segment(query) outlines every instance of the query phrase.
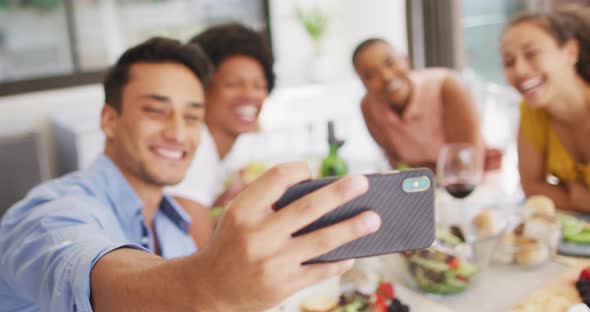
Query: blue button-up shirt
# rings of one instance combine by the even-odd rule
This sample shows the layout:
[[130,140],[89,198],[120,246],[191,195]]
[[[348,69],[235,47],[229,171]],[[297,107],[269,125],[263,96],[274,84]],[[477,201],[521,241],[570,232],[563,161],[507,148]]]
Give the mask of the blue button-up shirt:
[[[89,169],[68,175],[45,183],[32,190],[25,199],[17,203],[7,211],[0,223],[0,311],[92,311],[90,300],[90,272],[95,263],[104,255],[117,248],[125,247],[150,251],[154,251],[154,236],[147,229],[142,211],[142,202],[110,159],[102,154]],[[196,252],[196,246],[188,231],[190,217],[170,198],[164,196],[154,220],[154,228],[162,256],[166,258],[183,256]]]

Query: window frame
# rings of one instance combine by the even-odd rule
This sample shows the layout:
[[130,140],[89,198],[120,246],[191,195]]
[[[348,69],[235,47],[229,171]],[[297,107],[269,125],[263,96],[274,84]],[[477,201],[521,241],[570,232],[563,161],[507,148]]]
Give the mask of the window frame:
[[409,48],[412,67],[416,69],[421,69],[427,67],[446,67],[456,69],[461,69],[463,60],[461,53],[462,49],[461,35],[461,26],[460,17],[462,0],[406,0]]
[[[78,48],[78,42],[76,34],[74,0],[63,0],[69,46],[73,69],[71,73],[50,75],[11,81],[0,81],[0,97],[47,90],[66,88],[98,83],[102,82],[108,68],[104,68],[96,70],[84,70],[81,68]],[[269,0],[263,0],[263,13],[265,25],[263,31],[270,45],[272,48],[270,24],[269,5]]]
[[[409,49],[413,68],[420,69],[426,67],[447,67],[462,71],[465,64],[464,48],[462,32],[462,2],[470,0],[406,0]],[[527,0],[528,8],[536,8],[540,10],[551,10],[560,5],[575,3],[590,4],[590,0]]]

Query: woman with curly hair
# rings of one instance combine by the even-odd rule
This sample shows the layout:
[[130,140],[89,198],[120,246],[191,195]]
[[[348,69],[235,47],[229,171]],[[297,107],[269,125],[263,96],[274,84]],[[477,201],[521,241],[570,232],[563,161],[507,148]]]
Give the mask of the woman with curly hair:
[[[258,127],[258,117],[264,101],[268,96],[274,85],[273,59],[269,44],[261,34],[240,24],[232,23],[209,28],[191,39],[190,44],[199,44],[214,64],[215,70],[205,93],[205,121],[201,128],[201,142],[194,159],[183,181],[168,190],[192,215],[199,214],[204,216],[198,220],[208,220],[209,208],[223,206],[245,187],[239,182],[229,186],[223,194],[219,195],[229,171],[225,162],[238,138],[242,134],[256,131]],[[193,234],[200,242],[207,241],[211,231],[211,225],[201,224],[192,228]]]
[[[589,7],[569,6],[547,13],[527,13],[517,16],[509,23],[504,32],[501,43],[504,72],[508,81],[522,96],[520,123],[518,139],[519,169],[523,189],[527,195],[542,194],[550,197],[558,208],[590,212],[590,127],[590,11]],[[549,183],[548,176],[557,177],[558,182]]]

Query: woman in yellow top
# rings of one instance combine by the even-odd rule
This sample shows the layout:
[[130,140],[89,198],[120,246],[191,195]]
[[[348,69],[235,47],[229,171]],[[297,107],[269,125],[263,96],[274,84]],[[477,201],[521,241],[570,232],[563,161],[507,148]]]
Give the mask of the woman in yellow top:
[[[527,196],[538,194],[546,195],[553,199],[558,208],[586,212],[590,212],[590,9],[578,6],[571,6],[549,13],[529,13],[517,16],[508,25],[503,35],[501,45],[505,75],[510,84],[520,92],[523,98],[518,139],[519,171],[523,188]],[[547,177],[552,175],[558,178],[559,183],[549,183]]]

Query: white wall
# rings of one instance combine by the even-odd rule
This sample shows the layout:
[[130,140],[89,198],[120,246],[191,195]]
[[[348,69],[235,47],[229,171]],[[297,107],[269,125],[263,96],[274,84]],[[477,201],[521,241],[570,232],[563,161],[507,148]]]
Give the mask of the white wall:
[[[351,79],[355,75],[351,63],[351,55],[355,47],[363,40],[372,37],[381,37],[389,41],[403,52],[407,51],[407,38],[405,8],[405,0],[367,0],[363,1],[353,0],[270,0],[271,26],[273,34],[273,47],[276,59],[276,70],[279,78],[277,84],[285,86],[304,84],[310,80],[310,75],[320,76],[319,80],[331,81]],[[306,33],[295,17],[295,6],[304,8],[319,7],[328,17],[327,35],[323,43],[323,56],[321,62],[312,62],[313,56],[312,45]]]
[[0,97],[0,135],[26,131],[32,129],[41,129],[50,114],[62,111],[84,109],[85,106],[92,107],[102,104],[104,97],[101,84],[98,84],[47,91],[36,92],[19,95]]

